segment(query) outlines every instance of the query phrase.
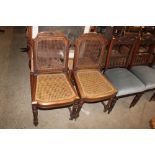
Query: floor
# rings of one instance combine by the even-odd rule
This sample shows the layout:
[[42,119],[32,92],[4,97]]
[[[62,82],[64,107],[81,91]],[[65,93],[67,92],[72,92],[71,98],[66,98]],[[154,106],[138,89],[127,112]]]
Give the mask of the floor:
[[39,112],[39,125],[36,127],[33,126],[32,119],[31,103],[30,88],[29,77],[28,58],[27,53],[21,52],[19,48],[26,47],[25,31],[23,27],[4,27],[6,33],[0,33],[0,72],[1,70],[0,79],[0,128],[63,128],[99,128],[137,128],[139,129],[144,128],[150,128],[149,123],[150,119],[155,115],[155,101],[149,102],[148,101],[151,96],[154,92],[149,92],[144,95],[143,96],[136,106],[130,109],[128,108],[130,102],[133,97],[129,97],[121,99],[117,102],[115,107],[111,113],[112,114],[103,113],[103,107],[101,103],[91,104],[85,104],[80,114],[80,117],[75,121],[69,121],[69,112],[67,108],[51,110],[46,111],[41,109]]

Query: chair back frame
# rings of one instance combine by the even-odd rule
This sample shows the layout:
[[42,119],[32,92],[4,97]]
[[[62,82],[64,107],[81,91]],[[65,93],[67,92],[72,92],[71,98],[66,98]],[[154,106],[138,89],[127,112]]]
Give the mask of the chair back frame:
[[[137,42],[138,34],[127,33],[123,36],[117,37],[113,37],[109,46],[108,51],[108,52],[105,65],[105,70],[109,69],[110,68],[114,68],[119,67],[128,68],[128,67],[132,54],[133,53]],[[112,53],[113,55],[112,51],[114,47],[118,46],[118,47],[120,51],[121,46],[125,46],[123,45],[128,46],[129,46],[129,51],[125,54],[121,54],[113,56]]]
[[[33,41],[33,67],[34,73],[39,74],[48,73],[52,73],[67,72],[68,70],[68,66],[69,48],[69,40],[61,33],[46,32],[42,32],[37,35],[37,36]],[[37,64],[39,63],[39,53],[40,51],[40,61],[43,55],[45,51],[46,51],[44,60],[45,64],[43,64],[46,66],[42,66],[42,62],[41,64]],[[55,51],[59,52],[56,58],[55,52],[56,53]],[[57,66],[58,60],[60,64],[62,62],[59,67]],[[38,48],[40,48],[42,49],[38,52]],[[47,66],[52,64],[53,66],[51,67]],[[52,50],[56,50],[53,52],[53,56],[52,54]],[[55,61],[55,63],[49,62],[51,61]],[[49,64],[46,64],[47,62],[46,60],[50,61],[47,63]]]
[[[107,44],[107,40],[104,38],[102,34],[90,33],[86,34],[84,34],[79,37],[75,42],[75,49],[74,56],[73,67],[73,71],[75,71],[79,69],[97,69],[101,70],[102,66],[102,62],[104,55],[104,51]],[[94,64],[89,64],[89,62],[83,61],[83,65],[81,65],[80,60],[82,63],[82,59],[86,58],[86,57],[95,61]]]
[[[154,47],[155,43],[155,37],[153,40],[153,37],[147,38],[147,35],[143,35],[142,37],[139,37],[134,51],[132,55],[131,62],[130,60],[129,68],[131,68],[133,66],[144,65],[148,65],[148,67],[151,63],[152,57],[153,59],[153,54],[155,46]],[[144,47],[147,48],[146,51],[142,52],[138,52],[140,51],[140,47]]]

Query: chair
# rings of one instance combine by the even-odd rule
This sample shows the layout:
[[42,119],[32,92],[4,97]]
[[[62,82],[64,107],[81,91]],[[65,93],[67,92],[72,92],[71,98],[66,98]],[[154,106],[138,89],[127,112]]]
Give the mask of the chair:
[[126,33],[124,36],[117,37],[113,37],[110,44],[106,61],[106,64],[104,69],[104,73],[108,79],[112,82],[113,85],[117,88],[118,92],[111,105],[111,107],[108,112],[109,113],[111,112],[114,107],[115,104],[118,99],[123,97],[135,95],[135,96],[130,105],[130,108],[134,106],[138,101],[142,95],[145,88],[144,84],[133,74],[127,69],[129,61],[130,61],[131,57],[131,55],[135,47],[137,39],[137,34]]
[[[144,84],[146,89],[144,90],[147,91],[155,90],[155,70],[153,68],[149,67],[152,60],[154,49],[155,41],[155,37],[151,34],[147,34],[149,33],[145,34],[140,38],[134,51],[132,56],[132,60],[130,64],[130,71],[138,77]],[[150,99],[150,101],[154,99],[153,95]]]
[[101,64],[104,55],[104,50],[107,44],[106,40],[103,37],[103,35],[94,33],[89,33],[81,36],[76,40],[75,45],[75,53],[73,65],[73,73],[72,75],[80,97],[80,102],[78,110],[78,116],[82,107],[85,102],[90,103],[98,102],[101,101],[108,100],[108,103],[106,104],[102,102],[104,106],[104,110],[108,109],[114,96],[116,95],[117,91],[113,85],[108,81],[104,75],[102,75],[101,70],[102,67]]
[[70,81],[68,74],[68,62],[69,46],[69,42],[67,38],[62,34],[52,33],[53,32],[50,32],[46,33],[39,33],[33,42],[33,54],[31,58],[31,66],[32,64],[30,76],[31,88],[32,104],[32,108],[34,119],[34,126],[38,125],[38,109],[48,109],[55,108],[68,107],[73,105],[72,109],[70,108],[69,107],[70,113],[70,119],[74,119],[76,116],[76,112],[79,98]]

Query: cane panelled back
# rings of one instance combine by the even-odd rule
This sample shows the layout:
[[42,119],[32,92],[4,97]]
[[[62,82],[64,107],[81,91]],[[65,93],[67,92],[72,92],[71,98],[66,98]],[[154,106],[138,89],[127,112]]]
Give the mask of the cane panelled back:
[[122,67],[127,68],[133,52],[136,44],[138,35],[136,34],[131,33],[127,33],[123,36],[115,37],[112,38],[108,51],[106,62],[105,69],[118,67]]
[[137,44],[134,52],[132,57],[131,66],[134,65],[149,65],[151,63],[153,55],[155,42],[155,37],[149,33],[150,34],[143,34],[143,36],[139,38],[139,40]]
[[73,64],[73,66],[74,70],[81,69],[100,69],[101,67],[101,63],[104,55],[104,51],[107,44],[107,42],[103,35],[94,33],[89,33],[81,36],[76,40],[75,45],[74,66]]
[[36,38],[35,37],[34,44],[34,71],[39,72],[58,72],[67,71],[68,65],[69,44],[69,42],[67,38],[61,33],[45,32],[41,33],[40,32]]

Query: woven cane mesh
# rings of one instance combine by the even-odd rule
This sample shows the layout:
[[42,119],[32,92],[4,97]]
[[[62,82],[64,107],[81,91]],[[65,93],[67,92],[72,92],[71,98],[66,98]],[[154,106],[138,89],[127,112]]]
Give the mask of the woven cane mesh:
[[77,61],[75,65],[75,67],[82,69],[91,68],[99,68],[99,67],[105,46],[105,42],[102,36],[95,34],[87,34],[87,35],[80,37],[79,38],[77,45],[76,43],[77,50],[75,51],[77,56],[77,58],[76,56]]
[[36,39],[35,42],[35,66],[36,70],[40,71],[41,70],[63,70],[65,68],[66,60],[66,45],[63,39],[64,38],[59,38],[48,35],[44,35],[46,36],[41,36]]
[[80,70],[76,72],[75,76],[80,93],[83,98],[95,98],[106,97],[114,94],[115,92],[116,94],[116,90],[113,86],[99,71],[95,70]]
[[50,103],[51,104],[56,104],[61,103],[70,102],[74,101],[77,97],[70,84],[67,80],[66,75],[62,73],[58,74],[50,74],[38,75],[37,77],[36,94],[35,99],[40,103],[45,105]]

